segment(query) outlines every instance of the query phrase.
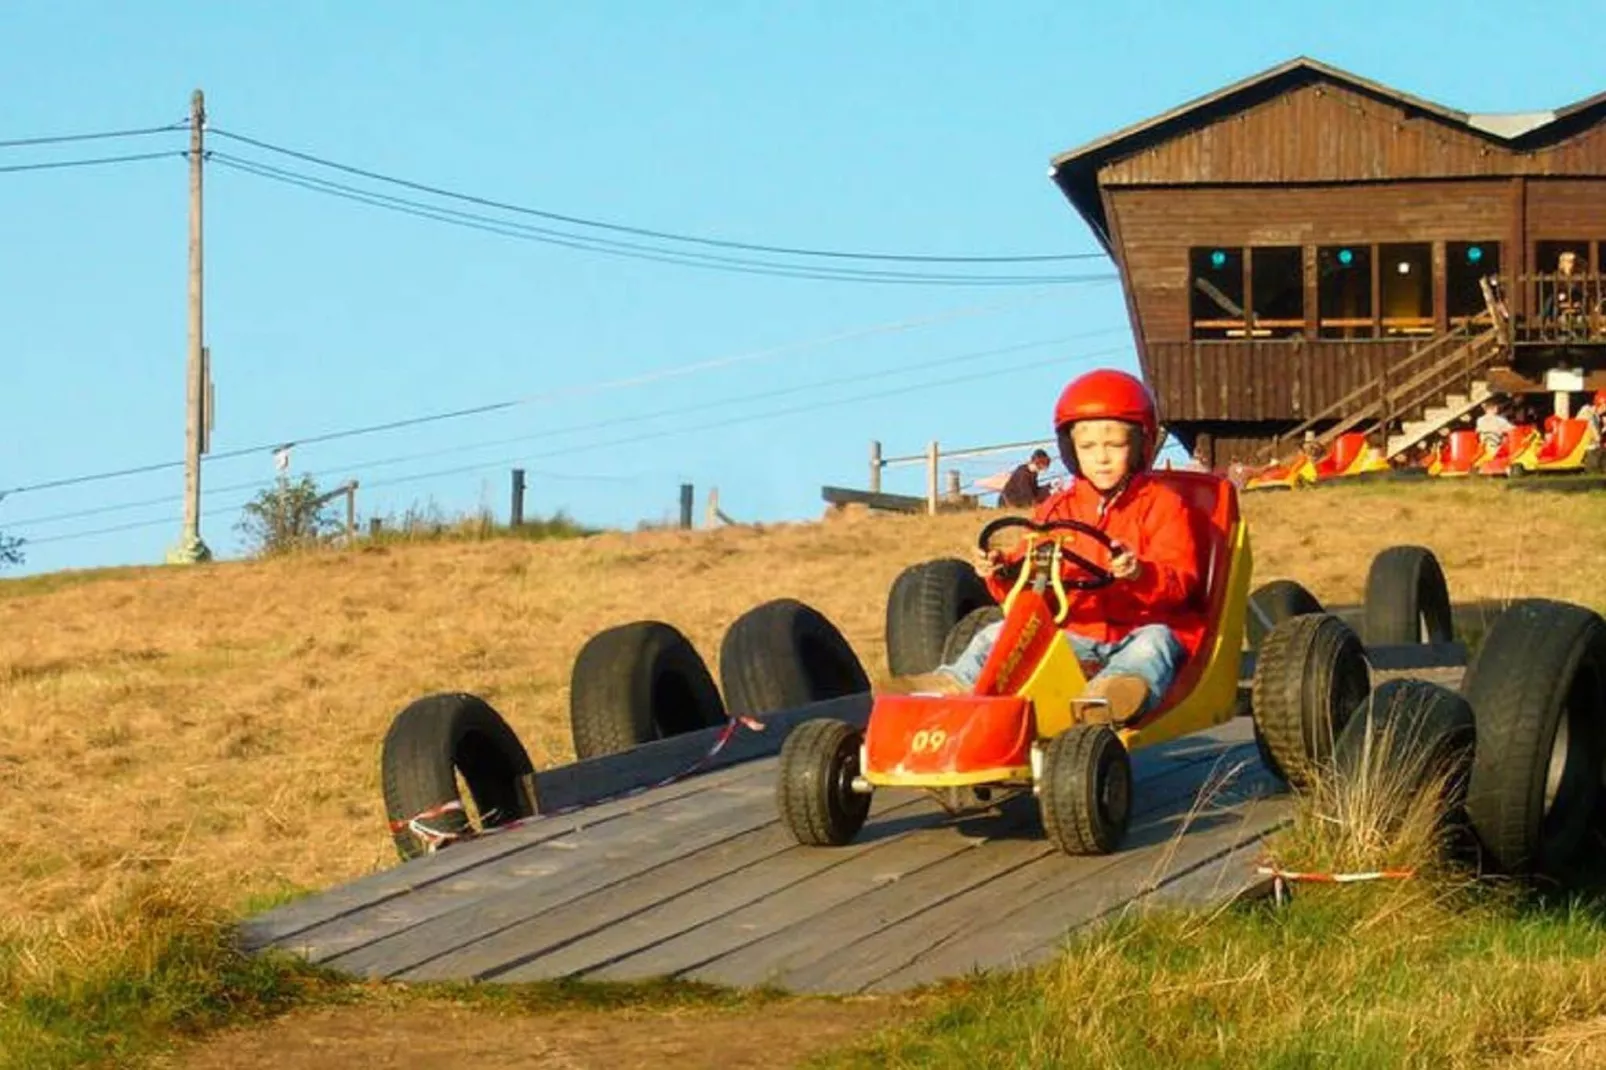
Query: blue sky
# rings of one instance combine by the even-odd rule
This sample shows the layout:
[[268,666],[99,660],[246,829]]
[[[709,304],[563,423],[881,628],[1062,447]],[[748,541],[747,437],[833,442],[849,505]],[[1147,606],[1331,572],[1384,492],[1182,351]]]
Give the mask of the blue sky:
[[[8,4],[0,11],[0,139],[167,124],[185,117],[192,88],[205,89],[211,126],[417,181],[578,216],[749,243],[946,255],[1095,252],[1095,241],[1046,176],[1050,156],[1301,53],[1459,109],[1485,111],[1547,109],[1599,91],[1599,38],[1502,3],[1287,4],[845,3],[334,4]],[[355,476],[363,515],[433,503],[448,513],[488,504],[505,516],[509,467],[529,469],[528,507],[616,527],[673,515],[680,482],[719,487],[723,509],[743,521],[818,517],[821,484],[865,485],[867,442],[879,438],[892,455],[1043,435],[1055,392],[1074,373],[1098,363],[1134,366],[1120,290],[1113,282],[1011,287],[880,285],[731,274],[553,247],[411,218],[212,166],[207,169],[207,331],[219,397],[214,452],[519,397],[528,401],[500,412],[295,449],[292,468],[332,485]],[[102,168],[0,174],[0,488],[182,458],[185,347],[186,165],[176,158]],[[0,500],[0,530],[32,539],[27,571],[158,561],[179,535],[181,468]],[[0,152],[0,165],[184,147],[180,135]],[[217,553],[234,554],[242,491],[206,497],[202,533]],[[272,478],[270,454],[207,463],[207,489]],[[208,147],[280,166],[314,169],[211,135]],[[917,469],[888,472],[886,488],[920,492]],[[55,520],[59,515],[167,497],[172,502]],[[1100,259],[1027,272],[1109,273]],[[967,478],[1011,462],[966,464]]]

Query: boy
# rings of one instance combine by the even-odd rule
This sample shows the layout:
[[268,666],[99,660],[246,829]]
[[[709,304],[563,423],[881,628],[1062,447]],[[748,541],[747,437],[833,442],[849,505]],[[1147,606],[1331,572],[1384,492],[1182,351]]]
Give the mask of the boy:
[[[1196,642],[1205,629],[1197,548],[1185,503],[1175,491],[1149,476],[1158,430],[1153,398],[1142,382],[1120,371],[1098,370],[1072,381],[1059,398],[1054,422],[1063,461],[1074,477],[1070,485],[1039,505],[1032,518],[1038,522],[1073,519],[1101,528],[1118,546],[1113,558],[1103,546],[1083,536],[1075,551],[1110,569],[1117,582],[1099,590],[1066,592],[1072,601],[1062,628],[1080,662],[1096,671],[1084,696],[1105,701],[1084,708],[1088,719],[1121,722],[1153,709],[1167,692],[1185,655],[1184,639]],[[930,673],[893,681],[888,692],[964,693],[972,688],[1001,629],[1001,622],[981,630],[957,660]],[[995,574],[997,553],[979,556],[977,568],[1000,603],[1009,586]]]

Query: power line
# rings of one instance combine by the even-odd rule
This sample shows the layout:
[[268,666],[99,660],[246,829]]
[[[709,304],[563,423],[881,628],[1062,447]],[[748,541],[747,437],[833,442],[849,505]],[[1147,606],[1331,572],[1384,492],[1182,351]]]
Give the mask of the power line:
[[851,260],[945,263],[1016,263],[1057,262],[1103,258],[1104,253],[1036,254],[981,256],[946,256],[923,254],[898,254],[822,249],[740,242],[618,224],[499,201],[360,168],[222,129],[212,129],[215,135],[327,168],[449,199],[584,227],[705,246],[789,255]]
[[24,138],[0,141],[0,149],[22,147],[28,147],[86,141],[135,137],[166,133],[184,129],[188,124],[185,120],[163,126],[87,133]]
[[[219,461],[291,447],[327,442],[508,409],[518,406],[552,401],[659,382],[726,367],[759,362],[859,338],[906,331],[966,317],[989,314],[1051,295],[1040,292],[981,305],[960,306],[927,316],[850,329],[812,339],[768,347],[633,376],[508,399],[476,406],[276,441],[207,455],[208,461]],[[185,461],[177,460],[37,482],[0,490],[0,501],[20,494],[87,484],[183,467]]]
[[[1121,332],[1126,328],[1115,327],[961,353],[936,360],[925,360],[859,374],[816,381],[734,397],[723,398],[639,414],[553,428],[529,434],[357,462],[313,473],[315,479],[338,473],[348,475],[387,466],[499,446],[506,446],[709,410],[888,377],[914,371],[926,371],[965,362]],[[157,498],[105,505],[7,522],[13,526],[25,527],[179,502],[182,496],[166,495]],[[272,486],[273,480],[257,480],[204,490],[205,497]],[[554,480],[565,478],[557,473],[530,473]]]
[[[843,405],[871,401],[980,380],[1057,364],[1080,362],[1124,351],[1127,346],[1117,346],[1067,357],[1060,356],[1019,364],[1001,366],[940,380],[931,380],[896,388],[764,412],[746,414],[708,423],[635,434],[627,437],[566,447],[541,453],[529,454],[397,477],[392,479],[362,482],[363,489],[375,489],[442,477],[469,473],[583,452],[632,445],[644,440],[699,433],[766,419],[777,419]],[[109,527],[26,540],[28,545],[38,545],[115,533],[172,523],[172,517],[164,517]],[[359,470],[361,466],[346,466],[329,471],[349,472]],[[248,499],[228,508],[236,512],[249,503]],[[556,478],[550,474],[542,474],[544,478]],[[270,480],[257,486],[272,485]],[[219,494],[226,488],[217,488]]]
[[429,204],[412,199],[379,193],[213,150],[207,159],[225,168],[361,204],[496,235],[626,258],[738,273],[816,280],[933,285],[1000,286],[1072,283],[1108,279],[1114,275],[988,275],[898,271],[799,264],[704,253],[582,235]]
[[186,153],[175,150],[169,151],[71,160],[0,166],[0,173],[11,173],[119,164],[173,157],[184,157]]

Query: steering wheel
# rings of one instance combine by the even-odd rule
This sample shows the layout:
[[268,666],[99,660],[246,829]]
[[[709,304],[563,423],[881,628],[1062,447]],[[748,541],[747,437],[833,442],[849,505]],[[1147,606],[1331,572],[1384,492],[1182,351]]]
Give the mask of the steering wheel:
[[1040,524],[1019,516],[1007,516],[990,521],[978,536],[978,547],[983,551],[991,551],[993,538],[1001,532],[1013,528],[1024,528],[1028,532],[1019,550],[1004,550],[1005,561],[1000,567],[1001,572],[1013,573],[1026,563],[1029,554],[1035,563],[1048,568],[1057,561],[1071,563],[1084,573],[1085,577],[1057,577],[1059,584],[1081,590],[1091,590],[1111,586],[1117,579],[1110,570],[1071,550],[1067,544],[1069,540],[1056,534],[1062,532],[1086,535],[1102,545],[1113,555],[1117,553],[1117,544],[1102,530],[1086,523],[1073,520],[1058,520]]

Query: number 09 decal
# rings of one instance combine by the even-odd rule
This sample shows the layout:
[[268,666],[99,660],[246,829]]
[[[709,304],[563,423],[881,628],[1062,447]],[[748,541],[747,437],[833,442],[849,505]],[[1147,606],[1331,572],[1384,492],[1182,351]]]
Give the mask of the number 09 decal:
[[915,754],[932,753],[938,751],[944,746],[948,739],[946,731],[939,729],[921,730],[915,733],[911,743],[911,749]]

